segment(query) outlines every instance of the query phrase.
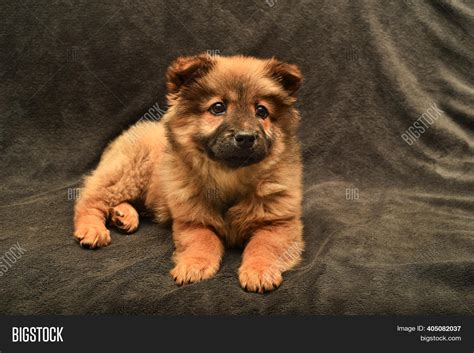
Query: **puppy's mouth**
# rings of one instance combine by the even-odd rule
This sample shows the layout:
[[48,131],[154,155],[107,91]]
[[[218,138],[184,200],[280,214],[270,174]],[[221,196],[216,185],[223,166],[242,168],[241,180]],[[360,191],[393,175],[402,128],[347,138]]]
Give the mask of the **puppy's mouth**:
[[235,145],[227,143],[217,143],[206,148],[206,153],[209,158],[231,169],[236,169],[258,163],[264,159],[267,155],[266,146],[263,144],[259,146],[255,146],[252,148],[243,149],[235,146]]
[[234,136],[225,135],[217,138],[206,141],[203,147],[204,153],[211,159],[231,169],[237,169],[261,162],[263,160],[267,157],[270,144],[261,138],[256,138],[252,141],[249,140],[237,142]]
[[215,133],[209,136],[200,135],[194,138],[199,150],[203,153],[210,159],[228,168],[236,169],[252,165],[263,161],[268,155],[273,142],[266,135],[259,131],[251,130],[242,130],[229,128],[225,125],[221,125]]
[[232,156],[221,158],[214,158],[214,160],[221,162],[221,163],[230,168],[235,169],[248,166],[254,164],[255,164],[261,161],[266,157],[262,156],[253,154],[252,155],[244,156]]

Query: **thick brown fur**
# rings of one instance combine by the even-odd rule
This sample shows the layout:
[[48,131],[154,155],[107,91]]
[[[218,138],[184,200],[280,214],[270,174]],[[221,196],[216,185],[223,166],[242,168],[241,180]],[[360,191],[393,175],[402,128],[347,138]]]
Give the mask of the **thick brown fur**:
[[[262,292],[274,289],[282,283],[282,273],[298,264],[303,247],[301,216],[301,187],[302,169],[299,144],[296,134],[300,118],[294,106],[296,93],[303,79],[297,67],[274,59],[264,60],[244,56],[214,57],[203,55],[177,58],[167,71],[168,110],[160,121],[139,122],[112,142],[104,153],[96,170],[85,179],[85,184],[75,208],[75,237],[83,247],[93,248],[107,246],[111,241],[110,233],[106,227],[106,221],[125,232],[133,232],[138,228],[139,216],[132,204],[140,200],[159,222],[172,221],[173,237],[176,249],[173,257],[175,265],[170,274],[179,285],[210,278],[218,271],[225,246],[244,246],[242,265],[239,270],[239,279],[242,287],[250,291]],[[223,138],[236,129],[229,129],[218,136],[219,129],[224,130],[230,120],[237,128],[254,129],[260,133],[262,159],[240,167],[226,165],[212,156],[212,151],[206,149],[212,136]],[[208,108],[216,101],[225,101],[228,111],[222,117],[211,114]],[[255,115],[255,104],[262,104],[268,108],[269,116],[263,120]]]

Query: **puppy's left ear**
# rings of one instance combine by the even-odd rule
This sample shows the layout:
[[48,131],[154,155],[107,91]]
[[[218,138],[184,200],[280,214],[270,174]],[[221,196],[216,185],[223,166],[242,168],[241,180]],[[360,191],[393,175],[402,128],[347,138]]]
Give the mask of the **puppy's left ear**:
[[282,62],[276,59],[269,60],[268,66],[271,76],[280,83],[290,96],[294,96],[297,92],[301,86],[303,81],[303,77],[301,72],[297,65]]
[[192,83],[197,79],[203,76],[209,71],[213,64],[213,60],[211,56],[207,54],[201,54],[199,55],[178,57],[169,67],[166,74],[167,86],[168,92],[171,94],[177,93],[181,88]]

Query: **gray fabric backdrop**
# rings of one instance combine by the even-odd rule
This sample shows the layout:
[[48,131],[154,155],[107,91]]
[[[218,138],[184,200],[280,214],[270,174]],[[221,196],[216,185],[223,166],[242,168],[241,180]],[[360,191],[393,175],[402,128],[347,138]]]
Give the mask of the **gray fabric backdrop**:
[[[474,314],[474,148],[473,1],[286,1],[280,0],[229,2],[205,1],[112,1],[22,0],[1,2],[0,69],[1,158],[0,257],[17,243],[26,251],[14,262],[0,267],[0,312],[9,314],[60,313],[236,314]],[[105,145],[157,103],[165,109],[164,71],[176,56],[210,50],[224,55],[241,54],[279,58],[298,64],[307,79],[300,93],[305,170],[304,216],[306,247],[302,266],[286,274],[284,284],[276,292],[264,295],[248,294],[239,288],[236,272],[241,258],[237,250],[227,252],[218,276],[211,280],[179,288],[170,279],[172,244],[169,229],[144,221],[135,235],[126,236],[112,232],[112,246],[96,251],[82,250],[72,239],[73,194],[83,175],[95,166]],[[418,139],[400,136],[426,112],[433,116]]]

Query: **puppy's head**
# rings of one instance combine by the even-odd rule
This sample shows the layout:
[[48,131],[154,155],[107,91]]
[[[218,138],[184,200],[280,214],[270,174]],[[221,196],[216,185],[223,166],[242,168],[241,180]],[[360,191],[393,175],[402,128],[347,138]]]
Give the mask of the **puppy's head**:
[[168,101],[171,113],[167,117],[168,136],[173,147],[187,155],[194,154],[193,150],[225,167],[235,169],[258,163],[269,157],[274,149],[282,150],[286,140],[291,138],[295,133],[299,118],[294,106],[296,93],[302,83],[302,76],[297,66],[281,62],[275,59],[264,60],[240,56],[225,57],[202,54],[197,56],[181,57],[171,64],[167,73]]

